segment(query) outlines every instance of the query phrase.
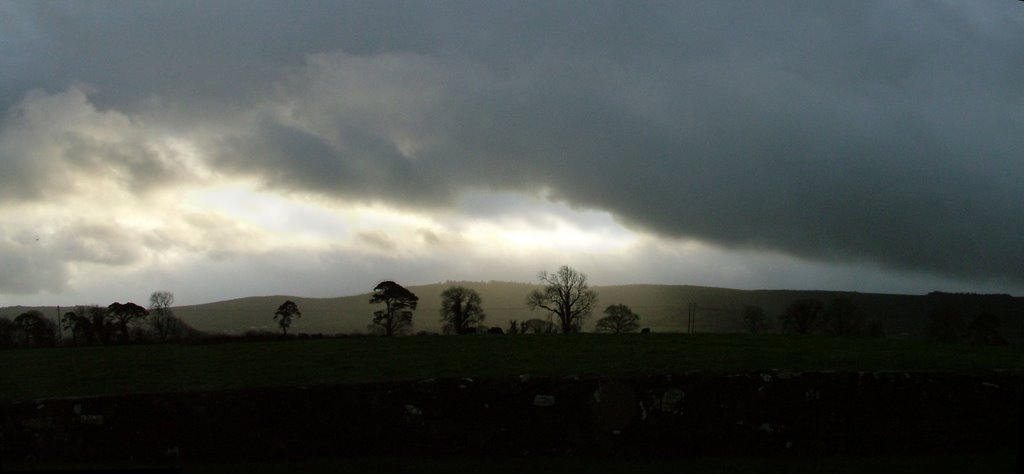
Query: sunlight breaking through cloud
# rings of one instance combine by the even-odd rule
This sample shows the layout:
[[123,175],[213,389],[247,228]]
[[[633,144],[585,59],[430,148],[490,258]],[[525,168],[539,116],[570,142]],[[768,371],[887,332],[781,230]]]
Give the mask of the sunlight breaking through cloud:
[[1024,292],[1024,210],[1019,183],[1024,181],[1020,45],[1024,38],[1016,6],[996,1],[899,3],[870,1],[768,8],[742,4],[596,4],[567,12],[543,3],[473,3],[439,14],[431,3],[394,5],[336,3],[254,8],[227,0],[214,17],[185,3],[145,3],[113,16],[108,3],[17,3],[1,6],[0,51],[11,65],[0,70],[0,305],[114,298],[129,287],[176,286],[183,300],[285,291],[332,295],[360,292],[375,278],[426,282],[459,279],[532,281],[537,271],[571,263],[603,283],[686,283],[743,287],[826,287],[854,290]]

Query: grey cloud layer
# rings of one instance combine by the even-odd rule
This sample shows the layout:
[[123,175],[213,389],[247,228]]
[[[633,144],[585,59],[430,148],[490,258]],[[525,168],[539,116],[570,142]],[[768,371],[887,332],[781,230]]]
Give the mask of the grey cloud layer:
[[[36,61],[18,56],[24,75],[2,76],[0,100],[15,104],[31,81],[57,91],[78,80],[96,86],[95,103],[186,126],[230,122],[229,132],[202,140],[213,166],[224,173],[253,175],[270,188],[421,208],[453,207],[463,192],[485,190],[539,192],[572,205],[608,210],[627,225],[671,237],[693,237],[728,247],[781,251],[812,259],[870,261],[889,267],[968,277],[1024,279],[1024,159],[1024,87],[1024,8],[1012,2],[943,2],[748,3],[657,5],[632,2],[575,4],[338,3],[317,11],[311,4],[116,4],[20,4],[19,14],[31,23],[3,47],[30,45],[41,53]],[[3,164],[21,163],[19,156],[6,155]]]
[[9,109],[0,123],[0,156],[4,171],[0,176],[0,202],[64,199],[73,199],[87,187],[119,187],[140,195],[176,182],[189,176],[176,152],[160,142],[160,138],[116,111],[98,111],[80,89],[73,87],[64,92],[48,94],[38,90],[31,91],[18,103]]

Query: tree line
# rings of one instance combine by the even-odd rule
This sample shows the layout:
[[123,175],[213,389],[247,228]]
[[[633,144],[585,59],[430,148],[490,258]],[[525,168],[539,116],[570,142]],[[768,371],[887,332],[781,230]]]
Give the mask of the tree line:
[[[582,330],[583,322],[590,316],[597,301],[597,293],[589,288],[586,275],[568,266],[562,266],[556,273],[540,272],[539,279],[544,285],[543,290],[536,290],[527,295],[526,304],[531,310],[542,310],[548,313],[548,318],[536,318],[525,321],[510,321],[508,328],[483,326],[486,318],[481,296],[475,289],[452,285],[441,293],[440,321],[443,333],[459,335],[483,333],[576,333]],[[384,305],[381,309],[374,311],[369,330],[374,334],[385,336],[401,335],[410,332],[413,326],[413,315],[418,305],[419,297],[395,281],[382,281],[373,289],[369,303]],[[616,333],[636,332],[639,328],[639,316],[624,304],[613,304],[604,309],[604,317],[597,321],[597,332]],[[294,301],[286,300],[272,316],[285,336],[294,319],[301,317],[301,312]]]
[[[783,332],[798,334],[810,334],[815,333],[839,336],[865,336],[880,337],[885,335],[882,323],[877,320],[868,321],[863,313],[849,297],[837,297],[828,304],[813,298],[804,298],[793,301],[778,318]],[[949,301],[941,301],[933,304],[928,316],[926,332],[928,339],[946,342],[962,341],[993,345],[1004,345],[1008,342],[1001,336],[1001,320],[990,311],[981,311],[968,323],[961,307]],[[765,332],[771,326],[763,308],[756,306],[744,306],[743,323],[749,333]]]
[[55,322],[39,311],[33,310],[27,311],[12,319],[0,317],[0,347],[55,347],[64,331],[68,333],[68,341],[63,344],[78,345],[105,345],[150,342],[164,342],[181,340],[192,337],[199,333],[173,314],[171,307],[174,301],[173,292],[158,291],[151,294],[149,309],[132,302],[115,302],[105,307],[97,306],[78,306],[60,315],[59,322]]
[[[837,297],[827,305],[816,298],[804,298],[793,301],[778,318],[782,332],[801,334],[819,333],[837,336],[854,336],[859,335],[880,336],[885,335],[880,321],[866,322],[863,314],[849,297]],[[743,323],[748,332],[753,333],[764,332],[772,327],[762,307],[748,305],[743,309]]]
[[[199,333],[173,314],[174,294],[165,290],[151,293],[148,309],[134,303],[113,303],[107,306],[78,306],[60,316],[59,325],[37,311],[28,311],[13,319],[0,318],[0,347],[53,347],[64,330],[69,332],[69,343],[75,345],[99,345],[177,341],[195,338]],[[579,333],[597,305],[598,295],[588,284],[586,275],[564,264],[554,274],[542,270],[537,277],[544,287],[526,294],[525,304],[532,311],[542,311],[545,316],[522,321],[511,320],[507,328],[485,326],[486,315],[481,297],[475,289],[454,285],[441,292],[440,320],[443,334],[509,333]],[[838,336],[885,336],[880,320],[867,321],[862,312],[849,297],[837,297],[828,304],[813,298],[795,299],[777,319],[782,332],[801,334],[817,333]],[[929,316],[928,335],[935,340],[948,341],[964,340],[989,344],[1006,344],[1000,333],[1000,320],[991,312],[982,312],[967,323],[962,310],[952,304],[941,304],[934,307]],[[394,281],[382,281],[374,287],[369,302],[384,306],[373,313],[369,329],[371,333],[383,336],[395,336],[409,333],[413,326],[413,315],[420,297]],[[601,333],[630,333],[640,331],[640,316],[625,304],[613,304],[604,308],[602,317],[596,322],[595,331]],[[743,308],[743,324],[749,333],[760,333],[772,330],[772,324],[762,307],[748,305]],[[273,316],[284,337],[302,313],[295,302],[287,300],[278,307]]]
[[[485,326],[485,314],[482,298],[475,289],[452,285],[441,293],[440,320],[443,334],[509,333],[579,333],[597,305],[598,295],[588,284],[586,275],[568,266],[563,266],[553,273],[541,271],[537,277],[544,287],[526,295],[525,304],[531,310],[542,310],[547,316],[521,321],[511,320],[507,328]],[[850,297],[840,296],[826,303],[814,298],[794,299],[778,317],[778,331],[762,307],[745,304],[741,322],[747,331],[754,334],[772,331],[799,334],[821,334],[835,336],[855,336],[884,337],[885,333],[881,320],[869,320]],[[959,306],[943,299],[933,306],[928,318],[927,334],[932,339],[942,341],[966,341],[988,344],[1007,344],[1000,332],[1001,321],[991,311],[983,311],[968,322]],[[369,303],[383,304],[383,308],[374,312],[369,329],[371,333],[384,336],[403,335],[411,331],[419,297],[395,281],[382,281],[374,288]],[[596,322],[595,331],[601,333],[631,333],[640,330],[640,317],[626,304],[613,304],[604,308],[602,317]],[[301,316],[298,306],[289,299],[279,307],[274,317],[285,336],[293,320]]]

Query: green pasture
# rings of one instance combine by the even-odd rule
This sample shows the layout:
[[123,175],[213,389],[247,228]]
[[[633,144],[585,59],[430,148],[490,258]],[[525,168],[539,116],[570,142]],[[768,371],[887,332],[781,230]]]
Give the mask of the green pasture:
[[415,336],[392,338],[363,337],[255,342],[237,342],[203,345],[149,345],[0,350],[0,399],[19,400],[53,397],[177,391],[201,391],[264,387],[410,380],[438,377],[470,377],[522,375],[603,375],[618,376],[708,371],[720,372],[770,369],[805,370],[887,370],[975,372],[997,369],[1024,369],[1024,345],[1000,347],[879,338],[844,338],[820,336],[715,334],[552,335]]

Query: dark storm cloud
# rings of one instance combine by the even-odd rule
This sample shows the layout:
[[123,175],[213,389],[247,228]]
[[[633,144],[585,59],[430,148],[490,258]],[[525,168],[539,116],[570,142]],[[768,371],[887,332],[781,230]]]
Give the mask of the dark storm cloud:
[[[1024,279],[1023,131],[1024,127],[1024,9],[1014,1],[952,4],[941,2],[746,3],[646,4],[640,2],[565,4],[335,2],[325,7],[311,3],[65,3],[21,4],[20,16],[31,20],[5,48],[27,43],[41,53],[36,62],[18,56],[26,73],[3,77],[1,101],[21,96],[27,82],[56,91],[78,80],[95,86],[97,104],[199,124],[225,119],[234,124],[230,133],[205,140],[214,167],[226,174],[255,176],[269,188],[420,208],[451,207],[465,191],[493,190],[541,193],[575,207],[605,209],[630,226],[670,237],[696,238],[727,247],[779,251],[824,261],[857,261],[957,276]],[[164,108],[146,105],[157,96]]]

